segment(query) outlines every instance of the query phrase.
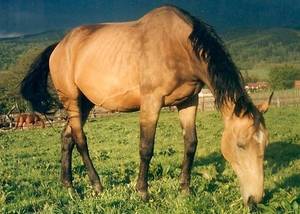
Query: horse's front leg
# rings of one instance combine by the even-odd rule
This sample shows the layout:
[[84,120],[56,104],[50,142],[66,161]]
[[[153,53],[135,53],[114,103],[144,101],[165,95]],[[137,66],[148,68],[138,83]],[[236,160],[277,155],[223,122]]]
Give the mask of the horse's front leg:
[[183,133],[184,143],[184,156],[182,164],[182,170],[180,176],[180,187],[182,192],[188,194],[190,191],[190,187],[191,171],[194,158],[197,146],[197,139],[196,128],[195,124],[198,102],[198,96],[195,96],[186,102],[182,104],[177,106],[179,114],[180,121]]
[[140,158],[140,165],[138,178],[136,188],[142,199],[142,200],[146,201],[149,199],[148,188],[148,175],[149,165],[152,157],[154,148],[154,143],[156,128],[162,103],[160,98],[156,98],[153,94],[148,96],[144,96],[141,101],[140,118],[140,144],[139,148]]

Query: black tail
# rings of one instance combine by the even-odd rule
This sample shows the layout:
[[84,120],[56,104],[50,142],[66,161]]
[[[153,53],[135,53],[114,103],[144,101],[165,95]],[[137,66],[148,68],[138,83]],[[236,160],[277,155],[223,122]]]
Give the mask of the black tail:
[[23,98],[31,103],[33,110],[42,113],[47,113],[56,101],[50,94],[47,86],[49,70],[49,60],[50,56],[54,49],[58,45],[55,43],[46,48],[35,60],[30,67],[28,73],[21,82],[20,91]]

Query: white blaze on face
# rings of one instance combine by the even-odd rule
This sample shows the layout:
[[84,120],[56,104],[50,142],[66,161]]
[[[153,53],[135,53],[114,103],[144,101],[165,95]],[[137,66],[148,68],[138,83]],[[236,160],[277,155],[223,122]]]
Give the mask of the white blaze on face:
[[262,144],[264,142],[265,136],[264,132],[261,130],[260,130],[254,135],[254,139],[260,144]]

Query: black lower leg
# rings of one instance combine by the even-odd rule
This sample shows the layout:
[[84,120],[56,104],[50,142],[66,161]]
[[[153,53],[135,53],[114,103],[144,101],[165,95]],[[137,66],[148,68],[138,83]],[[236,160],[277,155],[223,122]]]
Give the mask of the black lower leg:
[[182,170],[180,176],[180,186],[182,190],[187,191],[189,192],[190,188],[189,189],[191,175],[191,171],[197,145],[197,138],[195,120],[196,122],[196,117],[198,102],[198,96],[194,96],[188,101],[178,106],[179,115],[181,126],[183,131],[184,143],[184,156],[182,164]]
[[145,139],[141,139],[140,148],[140,165],[138,179],[137,186],[137,190],[142,191],[147,191],[148,185],[147,181],[149,168],[150,162],[153,155],[153,140],[150,142]]
[[197,142],[196,131],[194,130],[191,131],[186,133],[184,137],[184,157],[182,165],[182,170],[180,176],[180,186],[182,190],[189,190],[190,181],[191,175],[191,171],[194,158],[196,150],[197,144]]
[[154,140],[156,123],[152,124],[146,125],[141,124],[140,129],[140,165],[138,178],[136,188],[139,193],[140,193],[143,200],[148,200],[149,196],[148,195],[148,174],[150,162],[153,155],[154,145]]
[[62,135],[61,154],[61,180],[64,186],[68,187],[72,187],[72,168],[71,164],[72,160],[72,151],[74,147],[74,141],[72,140],[71,133],[68,133],[67,129],[70,127],[66,127],[63,132]]
[[84,134],[83,135],[83,136],[78,138],[78,135],[76,138],[76,147],[82,158],[84,164],[87,170],[90,181],[96,193],[98,193],[102,192],[103,188],[101,184],[100,179],[94,167],[89,155],[88,147],[86,142],[86,138]]

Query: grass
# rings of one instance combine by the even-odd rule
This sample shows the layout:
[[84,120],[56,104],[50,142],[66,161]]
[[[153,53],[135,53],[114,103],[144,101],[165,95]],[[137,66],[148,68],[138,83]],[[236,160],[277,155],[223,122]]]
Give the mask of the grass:
[[[137,177],[139,160],[138,151],[138,113],[118,114],[89,121],[85,128],[88,137],[90,151],[92,159],[105,187],[105,191],[101,196],[93,197],[86,171],[76,150],[74,151],[73,163],[74,184],[79,197],[72,199],[67,192],[61,185],[59,180],[60,166],[60,152],[59,131],[60,127],[56,127],[56,131],[51,128],[0,133],[0,213],[30,213],[34,212],[43,213],[249,213],[248,209],[243,206],[235,174],[220,154],[220,139],[223,127],[219,112],[198,113],[197,126],[199,143],[194,164],[192,180],[193,194],[187,197],[182,196],[178,191],[178,178],[183,148],[182,138],[177,113],[173,112],[162,112],[158,126],[156,139],[155,154],[151,164],[150,181],[151,200],[147,203],[142,202],[134,190],[135,181]],[[291,108],[271,109],[266,116],[267,124],[270,130],[271,142],[268,147],[265,159],[265,177],[266,194],[262,203],[258,205],[256,213],[300,213],[300,119],[299,108]]]
[[245,71],[247,71],[249,75],[249,76],[257,78],[260,81],[270,81],[270,75],[272,75],[272,73],[269,73],[275,68],[286,66],[290,66],[297,69],[300,69],[300,65],[299,62],[291,62],[291,61],[285,64],[283,63],[259,63],[252,67],[252,68],[244,70],[241,70],[241,71],[244,76]]

